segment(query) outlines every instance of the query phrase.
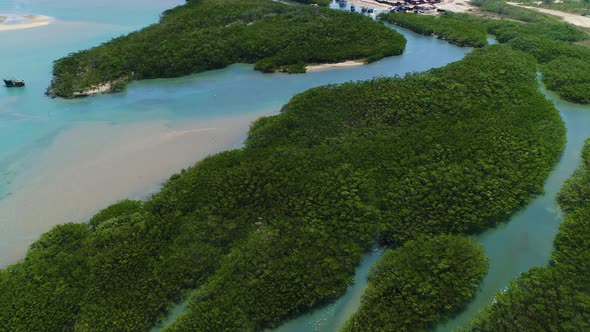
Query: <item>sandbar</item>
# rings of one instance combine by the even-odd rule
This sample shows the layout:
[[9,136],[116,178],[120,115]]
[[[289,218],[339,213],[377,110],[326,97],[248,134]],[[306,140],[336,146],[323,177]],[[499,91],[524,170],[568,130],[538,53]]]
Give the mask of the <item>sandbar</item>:
[[13,16],[0,16],[0,31],[6,31],[15,30],[26,29],[44,26],[48,25],[55,20],[51,17],[42,15],[26,15],[22,16],[17,16],[16,18]]
[[219,118],[178,122],[160,121],[151,121],[127,124],[85,123],[63,130],[40,156],[36,166],[21,176],[19,187],[14,189],[12,194],[0,201],[0,267],[14,263],[23,258],[29,245],[56,224],[87,221],[93,214],[113,203],[126,198],[142,199],[158,190],[163,182],[171,175],[209,155],[232,148],[240,147],[252,121],[263,115],[273,114],[275,110],[227,118]]
[[331,63],[314,65],[310,65],[306,66],[306,71],[309,72],[320,71],[332,69],[349,67],[363,65],[365,61],[359,60],[349,60],[351,61],[346,61],[338,63]]

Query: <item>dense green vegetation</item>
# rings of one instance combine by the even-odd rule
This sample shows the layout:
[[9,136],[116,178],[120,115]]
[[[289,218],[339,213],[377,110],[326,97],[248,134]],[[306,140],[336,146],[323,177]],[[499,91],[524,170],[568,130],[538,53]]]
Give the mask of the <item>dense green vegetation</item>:
[[559,92],[560,96],[568,100],[583,103],[590,103],[590,61],[584,59],[590,59],[590,50],[583,49],[589,56],[582,59],[580,58],[564,56],[556,58],[545,64],[542,68],[543,73],[545,74],[544,81],[547,87],[552,90]]
[[473,296],[487,270],[487,261],[482,247],[473,240],[459,235],[441,235],[431,238],[421,238],[407,242],[399,248],[388,252],[376,263],[371,272],[367,289],[363,296],[360,309],[350,318],[343,330],[348,332],[357,331],[361,332],[376,331],[428,331],[438,322],[448,318],[464,306]]
[[535,56],[541,65],[540,69],[544,76],[544,82],[549,89],[558,92],[561,97],[567,100],[580,103],[590,103],[590,49],[572,43],[588,38],[586,34],[567,24],[542,14],[529,10],[508,5],[499,1],[487,0],[480,0],[481,8],[486,11],[505,15],[509,18],[526,22],[526,24],[504,20],[489,20],[485,23],[490,33],[496,35],[499,42],[508,42],[513,48],[527,52]]
[[527,24],[504,20],[489,20],[485,23],[488,27],[488,31],[496,36],[500,42],[507,42],[514,48],[532,54],[538,60],[545,84],[551,90],[558,92],[561,97],[567,100],[580,103],[590,103],[590,95],[590,49],[572,43],[588,38],[586,34],[576,29],[572,26],[541,15],[530,10],[505,5],[498,10],[502,14],[501,8],[506,8],[508,17],[523,20]]
[[447,40],[451,43],[461,46],[476,47],[482,47],[487,45],[487,31],[484,25],[469,21],[464,15],[450,13],[445,15],[434,16],[428,15],[416,15],[400,13],[382,13],[378,17],[385,21],[411,30],[424,35],[435,35],[439,38]]
[[95,48],[74,53],[56,61],[54,65],[54,77],[47,94],[66,98],[84,95],[85,91],[105,85],[111,91],[119,91],[131,80],[182,76],[203,71],[222,68],[234,63],[255,63],[255,69],[265,72],[282,71],[293,73],[305,72],[305,64],[339,62],[344,60],[363,59],[370,62],[389,56],[402,54],[406,42],[402,35],[367,17],[346,12],[308,6],[294,6],[268,0],[193,0],[182,6],[166,11],[159,23],[122,37],[116,38]]
[[588,140],[582,154],[583,163],[571,178],[567,180],[558,196],[559,203],[564,213],[564,220],[555,239],[554,248],[549,266],[542,268],[534,268],[511,282],[507,290],[496,295],[494,303],[478,314],[469,327],[473,331],[590,331],[590,140]]
[[409,14],[386,14],[382,16],[385,20],[403,26],[419,33],[443,35],[447,39],[460,45],[471,46],[481,46],[477,40],[485,39],[485,32],[493,34],[500,43],[507,43],[513,48],[533,55],[541,65],[539,68],[543,75],[544,82],[549,89],[558,93],[563,98],[570,101],[581,103],[590,103],[590,49],[573,43],[587,39],[587,34],[570,25],[549,16],[528,9],[512,6],[503,1],[497,0],[475,0],[470,3],[479,7],[481,12],[494,15],[494,19],[479,16],[447,14],[437,18],[429,16]]
[[0,326],[11,331],[58,330],[142,331],[147,329],[191,289],[188,312],[170,327],[171,331],[253,330],[279,324],[282,320],[337,297],[347,289],[359,258],[377,242],[396,245],[426,234],[479,232],[504,220],[542,190],[543,180],[560,156],[566,132],[557,111],[537,90],[534,59],[503,45],[477,49],[461,61],[426,73],[316,88],[295,96],[279,115],[260,119],[252,127],[245,148],[209,157],[189,169],[171,177],[160,192],[146,202],[125,201],[105,209],[86,224],[67,224],[54,228],[32,246],[24,261],[0,271]]
[[489,13],[498,14],[502,17],[506,17],[515,20],[526,22],[554,21],[558,23],[557,19],[539,12],[511,5],[510,5],[504,0],[474,0],[469,3],[478,7],[480,11]]

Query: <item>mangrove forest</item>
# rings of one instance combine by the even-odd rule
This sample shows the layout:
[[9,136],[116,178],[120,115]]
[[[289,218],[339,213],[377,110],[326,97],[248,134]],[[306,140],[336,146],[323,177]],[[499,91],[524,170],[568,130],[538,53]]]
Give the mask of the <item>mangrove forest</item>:
[[[58,330],[145,331],[161,319],[174,304],[186,298],[190,308],[169,327],[167,331],[188,331],[257,330],[273,326],[341,296],[352,281],[353,272],[361,257],[377,243],[395,247],[424,236],[477,233],[504,221],[542,191],[543,181],[560,156],[565,142],[565,126],[553,105],[537,89],[535,58],[502,44],[474,50],[461,61],[425,73],[318,87],[294,96],[279,115],[261,118],[253,124],[244,148],[210,156],[192,167],[172,176],[158,193],[145,202],[123,201],[103,210],[86,223],[57,225],[32,245],[25,259],[0,271],[0,322],[10,331]],[[476,284],[483,266],[475,264],[473,276],[457,286],[443,284],[431,287],[458,287],[463,294],[451,295],[449,310],[429,322],[449,315],[471,296],[471,285]],[[432,309],[432,304],[418,296],[416,308]]]
[[92,49],[77,52],[55,61],[51,86],[47,90],[48,95],[68,98],[86,96],[94,90],[105,92],[121,91],[129,81],[144,79],[177,77],[225,67],[234,63],[253,63],[255,69],[264,72],[280,71],[290,73],[304,73],[307,64],[332,63],[348,60],[359,60],[370,62],[389,56],[402,54],[405,46],[405,39],[402,35],[367,17],[346,12],[308,6],[294,6],[268,0],[190,0],[186,4],[167,11],[163,14],[160,22],[128,35],[116,38]]

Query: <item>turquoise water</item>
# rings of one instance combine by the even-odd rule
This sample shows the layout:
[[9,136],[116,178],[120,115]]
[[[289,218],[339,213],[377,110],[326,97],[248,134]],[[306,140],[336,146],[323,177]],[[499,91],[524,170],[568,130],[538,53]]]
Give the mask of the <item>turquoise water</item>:
[[349,317],[355,313],[360,306],[361,297],[367,286],[368,276],[372,266],[375,264],[384,253],[384,249],[378,249],[364,256],[355,271],[354,283],[347,289],[346,293],[334,302],[317,309],[300,317],[294,319],[273,330],[279,332],[325,331],[338,331],[345,324]]
[[43,94],[51,79],[51,66],[53,60],[74,51],[89,47],[157,21],[161,11],[179,4],[181,0],[141,1],[136,0],[123,2],[107,1],[93,2],[64,0],[58,1],[10,1],[0,1],[0,16],[38,14],[52,17],[56,20],[47,26],[20,30],[0,31],[0,40],[2,47],[0,54],[0,77],[13,77],[26,80],[27,86],[21,89],[0,89],[0,197],[8,193],[7,185],[11,183],[15,174],[25,169],[32,163],[34,158],[59,130],[78,121],[95,120],[100,119],[118,121],[129,116],[128,112],[117,112],[112,103],[103,103],[95,101],[67,101],[47,98]]

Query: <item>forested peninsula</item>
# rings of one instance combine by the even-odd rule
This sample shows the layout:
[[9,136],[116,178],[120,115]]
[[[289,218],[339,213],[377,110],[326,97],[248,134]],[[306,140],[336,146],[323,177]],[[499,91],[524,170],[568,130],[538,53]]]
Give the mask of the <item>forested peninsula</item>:
[[505,292],[497,293],[493,305],[482,310],[471,323],[469,330],[474,331],[590,331],[590,325],[590,140],[587,140],[582,155],[582,165],[564,185],[558,196],[558,202],[565,215],[554,242],[554,249],[549,266],[542,268],[533,268],[512,281]]
[[433,16],[427,15],[418,15],[402,13],[381,13],[379,18],[389,23],[403,27],[424,35],[433,35],[454,44],[465,47],[482,47],[487,45],[487,30],[485,26],[477,22],[473,22],[466,14],[460,14],[448,13],[444,15]]
[[577,29],[573,26],[550,16],[519,7],[512,6],[501,0],[475,0],[470,2],[478,7],[480,11],[480,16],[451,14],[436,17],[408,14],[385,14],[380,16],[385,20],[423,34],[434,34],[441,38],[460,45],[467,46],[481,47],[485,32],[495,36],[500,43],[505,43],[517,50],[526,52],[534,56],[540,65],[539,69],[543,75],[543,81],[548,89],[556,92],[564,99],[578,103],[590,103],[590,49],[574,43],[588,39],[588,34]]
[[319,87],[297,95],[275,116],[261,118],[251,127],[245,148],[217,154],[170,178],[160,192],[145,202],[124,201],[103,210],[87,223],[58,225],[33,244],[24,260],[0,271],[0,323],[10,331],[62,330],[145,331],[179,301],[188,296],[189,310],[169,327],[167,331],[257,330],[275,325],[338,297],[346,290],[361,256],[377,243],[395,247],[423,235],[476,233],[503,221],[542,191],[543,181],[562,153],[566,131],[558,112],[537,89],[535,59],[501,44],[476,50],[458,62],[420,74]]
[[366,16],[323,8],[289,5],[269,0],[188,0],[186,4],[164,12],[160,22],[128,35],[117,38],[91,49],[77,52],[55,61],[52,82],[47,91],[47,95],[70,98],[99,93],[120,91],[132,80],[176,77],[225,67],[234,63],[253,63],[255,69],[264,72],[280,71],[290,73],[303,73],[307,64],[332,63],[348,60],[360,60],[370,62],[389,56],[402,54],[406,42],[403,36]]
[[475,294],[487,270],[487,259],[481,246],[475,240],[459,235],[441,235],[433,237],[423,237],[408,241],[398,249],[386,252],[379,262],[372,268],[367,289],[363,295],[361,307],[347,322],[342,332],[391,331],[428,331],[437,323],[457,313]]

